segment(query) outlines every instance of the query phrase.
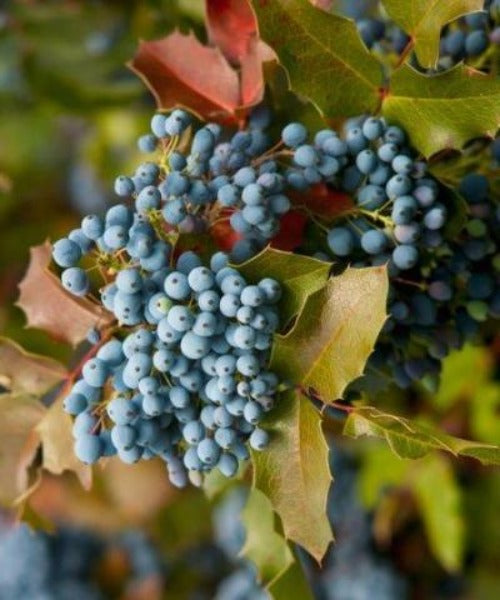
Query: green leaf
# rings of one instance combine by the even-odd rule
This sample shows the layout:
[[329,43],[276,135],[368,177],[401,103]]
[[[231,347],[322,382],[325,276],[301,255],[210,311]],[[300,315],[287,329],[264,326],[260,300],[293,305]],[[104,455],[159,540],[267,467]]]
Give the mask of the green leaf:
[[[421,459],[415,460],[402,459],[393,454],[388,447],[378,444],[370,444],[364,453],[358,482],[361,500],[371,511],[376,507],[382,491],[390,491],[394,488],[412,492],[423,520],[430,546],[434,554],[444,567],[449,570],[457,570],[461,565],[464,546],[464,527],[461,500],[461,493],[449,461],[442,455],[435,453]],[[383,503],[379,503],[379,510],[383,507]]]
[[203,489],[208,499],[212,501],[228,491],[231,488],[238,484],[245,476],[248,470],[249,464],[242,462],[239,467],[238,472],[233,478],[226,478],[217,468],[204,475],[203,485]]
[[299,562],[296,556],[295,560],[282,576],[269,586],[268,591],[274,600],[289,600],[293,598],[304,600],[314,600],[310,587]]
[[439,450],[448,452],[456,456],[469,457],[475,458],[484,464],[500,465],[500,446],[461,439],[435,431],[426,426],[401,417],[384,413],[372,407],[355,408],[349,415],[344,426],[344,434],[356,438],[364,436],[375,437],[383,439],[388,443],[392,451],[401,458],[420,458],[432,451]]
[[406,65],[396,71],[391,78],[389,91],[383,101],[382,110],[385,117],[391,122],[401,125],[408,132],[412,145],[427,157],[443,149],[461,149],[467,140],[485,135],[494,136],[500,124],[500,81],[463,65],[462,63],[450,70],[436,75],[424,75]]
[[60,363],[50,358],[25,352],[23,348],[8,338],[0,337],[0,384],[13,393],[23,393],[41,396],[61,381],[67,374],[65,367]]
[[252,452],[254,471],[254,486],[266,494],[281,519],[285,536],[302,546],[319,561],[322,557],[333,538],[330,525],[326,513],[326,503],[331,480],[328,458],[328,447],[323,435],[320,416],[310,401],[297,392],[289,391],[280,396],[278,405],[264,426],[271,433],[271,443],[264,453]]
[[412,470],[410,484],[412,492],[416,499],[422,516],[430,546],[435,556],[448,571],[458,571],[462,564],[464,548],[464,524],[462,512],[462,504],[461,491],[455,478],[453,470],[449,462],[445,457],[438,454],[433,454],[418,462]]
[[473,436],[477,439],[490,443],[496,443],[500,438],[500,420],[498,417],[500,410],[500,386],[494,382],[484,384],[478,388],[471,401],[470,416],[470,426]]
[[286,540],[275,531],[275,515],[270,501],[259,489],[253,488],[249,494],[246,505],[242,512],[242,522],[246,530],[246,539],[240,554],[254,563],[259,574],[259,580],[263,588],[271,585],[288,569],[293,562],[293,556]]
[[398,487],[403,482],[407,472],[409,462],[400,458],[391,452],[390,449],[378,442],[369,445],[363,455],[363,459],[358,479],[359,495],[361,500],[366,507],[371,510],[375,507],[380,496],[381,491],[393,487]]
[[484,0],[404,0],[382,0],[385,7],[390,17],[403,29],[410,35],[414,43],[415,52],[421,66],[427,69],[436,68],[439,57],[439,46],[441,30],[443,26],[465,14],[483,10]]
[[372,267],[364,269],[348,269],[342,274],[329,280],[325,286],[307,298],[305,305],[293,328],[288,334],[275,336],[271,359],[271,369],[283,379],[314,389],[326,403],[340,398],[347,385],[362,374],[366,361],[371,353],[378,335],[386,319],[386,301],[388,286],[386,267]]
[[469,208],[467,203],[463,197],[454,189],[443,184],[440,187],[439,195],[440,200],[446,205],[449,217],[444,228],[443,232],[447,239],[453,239],[457,237],[466,225],[469,213]]
[[281,285],[283,289],[283,296],[280,304],[279,311],[284,325],[294,316],[300,312],[308,296],[323,287],[328,278],[328,274],[331,267],[330,263],[309,257],[278,250],[268,247],[247,262],[237,266],[238,270],[250,281],[258,281],[264,275],[276,279]]
[[273,48],[288,71],[293,91],[311,99],[326,117],[354,116],[364,112],[375,112],[380,101],[379,90],[383,83],[381,65],[369,52],[361,40],[353,21],[317,9],[307,0],[278,0],[268,1],[254,0],[253,5],[258,18],[260,35]]
[[468,345],[460,350],[453,352],[444,359],[440,386],[437,393],[432,398],[433,405],[445,410],[462,399],[470,399],[475,396],[488,380],[492,371],[493,365],[491,353],[484,348]]
[[0,439],[0,505],[10,505],[27,490],[29,483],[28,469],[34,458],[39,445],[39,438],[35,431],[36,426],[44,416],[46,409],[35,397],[25,394],[0,394]]

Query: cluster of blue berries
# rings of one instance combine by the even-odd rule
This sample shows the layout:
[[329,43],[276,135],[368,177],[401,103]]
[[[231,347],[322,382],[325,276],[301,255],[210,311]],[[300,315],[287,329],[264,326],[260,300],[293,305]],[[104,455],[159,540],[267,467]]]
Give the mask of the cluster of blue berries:
[[[118,272],[114,281],[101,290],[102,303],[116,316],[124,339],[113,338],[101,345],[95,356],[83,364],[82,379],[75,383],[64,404],[66,411],[76,417],[73,428],[76,455],[85,463],[93,463],[101,457],[117,454],[126,464],[158,456],[166,462],[170,479],[177,486],[186,485],[188,476],[192,482],[200,484],[204,473],[216,467],[229,478],[237,472],[239,461],[248,458],[247,441],[255,450],[262,450],[268,444],[268,433],[257,426],[264,414],[272,409],[279,382],[277,377],[266,369],[273,334],[278,326],[277,303],[281,295],[280,285],[274,279],[264,278],[256,285],[249,285],[237,270],[229,266],[225,253],[213,254],[210,267],[205,267],[195,253],[189,251],[181,254],[173,266],[160,268],[152,274],[145,268],[127,267]],[[60,259],[57,243],[54,248],[55,259]]]
[[[490,46],[500,44],[500,2],[496,0],[485,0],[483,11],[469,14],[448,25],[444,28],[440,43],[440,57],[438,65],[440,69],[447,69],[465,59],[476,60],[487,51]],[[410,41],[409,36],[392,22],[383,17],[366,16],[363,10],[354,15],[359,33],[367,47],[382,54],[393,52],[399,55],[403,53]]]

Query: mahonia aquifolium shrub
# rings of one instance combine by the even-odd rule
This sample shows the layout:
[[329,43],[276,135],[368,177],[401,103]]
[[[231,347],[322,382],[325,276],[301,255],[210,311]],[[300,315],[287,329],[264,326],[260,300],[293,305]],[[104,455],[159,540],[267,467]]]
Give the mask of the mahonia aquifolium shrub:
[[[91,292],[91,280],[80,259],[93,260],[91,268],[100,270],[106,284],[100,289],[101,304],[115,315],[120,330],[83,365],[82,376],[64,402],[67,412],[74,416],[75,453],[86,464],[116,453],[127,463],[158,456],[165,460],[173,484],[201,483],[203,474],[216,467],[228,477],[237,473],[239,461],[248,458],[248,444],[256,450],[265,449],[269,436],[258,423],[273,406],[282,382],[268,368],[270,349],[279,321],[280,283],[263,275],[262,281],[245,281],[236,264],[256,254],[280,229],[280,217],[291,209],[290,193],[306,195],[313,184],[325,184],[350,194],[354,205],[320,228],[317,257],[352,267],[388,264],[390,280],[389,319],[369,365],[404,388],[414,380],[428,378],[430,386],[437,379],[442,358],[476,332],[478,323],[499,315],[499,210],[488,194],[488,181],[481,175],[468,175],[460,187],[468,205],[467,223],[458,233],[446,231],[456,209],[409,146],[404,131],[376,117],[361,117],[347,122],[343,136],[328,128],[312,136],[300,122],[287,125],[274,146],[264,130],[270,121],[269,111],[259,107],[250,117],[248,129],[231,134],[212,122],[193,131],[189,114],[177,109],[169,115],[156,114],[151,121],[152,132],[138,139],[139,150],[158,153],[159,161],[142,163],[132,177],[118,176],[114,189],[125,201],[110,208],[104,217],[87,215],[79,228],[54,244],[53,258],[60,267],[63,287],[80,297]],[[217,251],[206,265],[194,251],[178,253],[175,247],[183,233],[202,233],[220,220],[227,220],[239,238],[229,255]],[[98,332],[90,332],[89,341],[100,344]]]

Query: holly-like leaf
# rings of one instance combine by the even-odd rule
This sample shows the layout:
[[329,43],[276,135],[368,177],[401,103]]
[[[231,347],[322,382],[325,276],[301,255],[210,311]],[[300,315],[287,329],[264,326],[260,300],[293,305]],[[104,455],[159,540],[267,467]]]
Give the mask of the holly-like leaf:
[[262,62],[273,56],[270,50],[256,39],[249,44],[248,51],[241,61],[241,78],[237,70],[233,69],[219,49],[205,46],[191,33],[186,35],[176,31],[162,39],[141,42],[129,66],[145,83],[155,97],[159,109],[169,109],[179,105],[187,107],[203,118],[217,120],[228,120],[236,118],[236,114],[245,107],[258,103],[262,98],[264,92]]
[[237,267],[244,277],[253,282],[259,281],[263,276],[274,278],[281,284],[283,291],[279,312],[284,325],[301,310],[308,296],[324,286],[331,266],[329,263],[316,259],[270,248],[266,248],[253,258]]
[[464,525],[461,501],[461,491],[449,461],[444,456],[433,454],[418,462],[410,474],[409,484],[422,516],[430,546],[435,556],[448,571],[458,571],[462,564],[464,545]]
[[206,24],[209,36],[211,40],[232,63],[241,63],[244,58],[250,51],[251,46],[257,35],[257,26],[254,14],[248,0],[206,0]]
[[355,409],[349,414],[344,427],[344,434],[355,438],[365,436],[375,437],[383,439],[388,443],[392,451],[401,458],[420,458],[432,451],[438,450],[448,452],[456,456],[475,458],[484,464],[496,465],[500,464],[500,447],[492,444],[487,444],[466,440],[437,432],[426,426],[395,415],[384,413],[372,407],[361,407]]
[[435,0],[406,0],[402,2],[398,0],[382,0],[385,7],[390,17],[404,30],[410,35],[413,41],[416,55],[421,66],[427,69],[436,68],[439,57],[440,34],[444,25],[468,13],[483,10],[484,0],[451,0],[447,1]]
[[75,345],[84,340],[89,330],[94,327],[100,328],[111,323],[114,319],[113,315],[98,305],[85,298],[78,298],[65,291],[57,277],[47,269],[51,259],[51,245],[47,240],[44,244],[30,248],[30,262],[27,272],[19,286],[20,294],[17,304],[26,314],[28,327],[36,327],[46,331],[58,340]]
[[279,397],[279,404],[265,424],[271,435],[271,443],[264,453],[252,452],[252,458],[254,469],[254,486],[264,493],[281,519],[285,536],[303,547],[320,562],[333,537],[326,513],[326,503],[331,480],[328,458],[328,447],[321,428],[321,418],[311,402],[298,392],[288,391]]
[[74,443],[72,435],[72,418],[63,410],[63,397],[59,397],[50,407],[41,421],[37,424],[36,429],[42,443],[42,466],[47,470],[57,475],[61,474],[65,471],[71,471],[76,474],[84,488],[90,489],[92,478],[92,473],[90,468],[79,461],[74,452]]
[[2,416],[0,423],[0,504],[5,505],[10,505],[25,492],[29,484],[28,469],[33,460],[39,444],[39,438],[35,431],[36,426],[44,416],[46,409],[36,398],[27,394],[0,394],[0,412]]
[[260,583],[263,587],[267,587],[280,578],[293,562],[293,556],[286,540],[275,531],[275,515],[270,501],[259,489],[253,488],[250,492],[241,516],[246,532],[245,543],[240,554],[253,562],[257,569]]
[[67,373],[65,367],[57,361],[50,358],[25,352],[23,348],[8,338],[0,337],[0,385],[14,393],[23,393],[41,396],[58,383],[63,380]]
[[482,136],[494,136],[500,125],[500,83],[499,79],[481,73],[460,63],[451,70],[435,75],[425,75],[408,66],[403,66],[392,75],[389,91],[383,100],[382,110],[385,117],[391,122],[401,125],[407,132],[413,146],[427,157],[443,149],[460,149],[470,139]]
[[388,287],[386,267],[372,267],[364,269],[348,269],[340,275],[329,280],[325,286],[308,296],[303,308],[292,330],[285,335],[277,335],[274,340],[271,359],[271,369],[283,379],[305,387],[313,388],[325,403],[337,400],[341,397],[347,385],[362,374],[367,360],[373,349],[375,342],[386,319],[386,300]]
[[278,0],[268,1],[254,0],[253,5],[257,15],[261,37],[273,48],[288,71],[293,90],[312,100],[326,118],[350,116],[365,112],[375,112],[380,101],[379,89],[382,85],[382,66],[369,52],[361,40],[353,21],[323,11],[315,7],[307,0]]

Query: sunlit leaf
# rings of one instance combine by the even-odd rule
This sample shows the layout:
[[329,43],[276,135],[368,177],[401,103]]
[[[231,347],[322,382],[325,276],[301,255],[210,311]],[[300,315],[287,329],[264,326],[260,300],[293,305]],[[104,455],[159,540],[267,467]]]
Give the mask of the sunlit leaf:
[[328,458],[328,447],[323,435],[320,416],[310,401],[297,392],[288,391],[280,397],[278,406],[273,412],[265,426],[272,436],[270,446],[263,452],[252,452],[252,458],[254,469],[254,485],[269,498],[274,509],[281,519],[285,535],[289,539],[303,546],[316,560],[320,561],[333,538],[330,525],[326,513],[326,502],[331,480]]

